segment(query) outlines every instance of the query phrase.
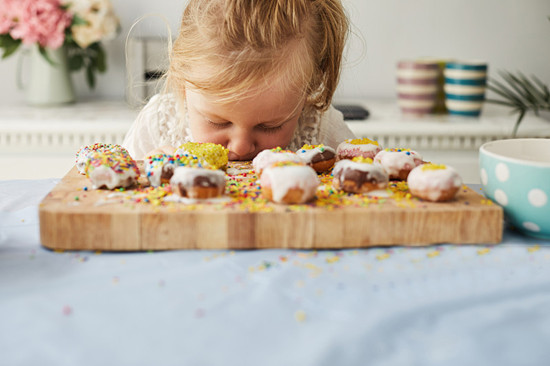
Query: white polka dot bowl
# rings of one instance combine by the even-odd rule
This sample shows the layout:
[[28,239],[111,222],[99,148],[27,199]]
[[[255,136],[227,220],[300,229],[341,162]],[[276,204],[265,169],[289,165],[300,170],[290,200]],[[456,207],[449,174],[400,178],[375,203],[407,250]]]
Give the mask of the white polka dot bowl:
[[481,181],[484,194],[503,208],[507,222],[520,231],[528,235],[540,238],[550,239],[550,139],[534,139],[519,139],[499,140],[486,143],[480,147],[480,152],[479,156]]

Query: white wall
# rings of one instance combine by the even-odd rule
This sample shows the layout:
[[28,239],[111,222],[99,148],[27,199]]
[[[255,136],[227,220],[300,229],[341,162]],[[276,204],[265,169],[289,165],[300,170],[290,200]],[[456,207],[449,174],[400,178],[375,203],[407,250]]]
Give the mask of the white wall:
[[[550,0],[343,0],[354,26],[354,34],[350,39],[346,62],[337,96],[341,98],[394,97],[394,71],[397,60],[404,58],[426,57],[483,59],[489,62],[491,76],[495,76],[498,69],[520,70],[527,74],[534,74],[550,85]],[[177,31],[185,0],[112,0],[124,29],[117,39],[106,45],[109,71],[100,77],[95,91],[89,91],[82,75],[75,75],[74,79],[79,97],[96,96],[102,97],[123,98],[125,91],[125,77],[124,42],[129,29],[136,19],[145,14],[159,13],[165,16],[173,33]],[[22,101],[25,95],[16,88],[15,73],[18,55],[9,59],[0,61],[0,78],[3,82],[0,91],[1,104]],[[167,36],[166,25],[158,18],[149,18],[137,25],[134,35]]]

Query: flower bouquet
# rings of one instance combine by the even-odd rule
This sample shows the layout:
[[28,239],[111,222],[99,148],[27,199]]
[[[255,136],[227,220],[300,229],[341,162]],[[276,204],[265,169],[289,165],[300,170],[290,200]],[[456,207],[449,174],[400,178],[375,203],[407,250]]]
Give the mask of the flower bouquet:
[[41,55],[51,64],[55,66],[55,62],[48,57],[47,49],[57,49],[64,46],[67,52],[69,71],[77,71],[84,68],[86,72],[86,78],[90,88],[95,87],[95,72],[106,72],[106,55],[100,41],[108,40],[115,37],[119,29],[119,21],[109,0],[0,0],[0,47],[3,51],[2,59],[12,55],[22,45],[37,45]]

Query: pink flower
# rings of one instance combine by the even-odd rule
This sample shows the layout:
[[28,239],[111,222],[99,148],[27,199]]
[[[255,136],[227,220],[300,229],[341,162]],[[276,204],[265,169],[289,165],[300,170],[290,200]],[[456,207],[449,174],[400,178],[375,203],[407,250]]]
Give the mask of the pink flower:
[[37,43],[43,47],[48,47],[54,49],[59,48],[63,43],[65,39],[65,29],[71,25],[73,15],[61,8],[61,4],[59,0],[18,0],[17,5],[12,7],[14,17],[17,21],[11,30],[10,35],[15,39],[21,39],[24,44],[30,44]]
[[15,7],[14,6],[14,0],[0,0],[0,34],[7,34],[15,24],[14,17],[15,19],[14,11]]

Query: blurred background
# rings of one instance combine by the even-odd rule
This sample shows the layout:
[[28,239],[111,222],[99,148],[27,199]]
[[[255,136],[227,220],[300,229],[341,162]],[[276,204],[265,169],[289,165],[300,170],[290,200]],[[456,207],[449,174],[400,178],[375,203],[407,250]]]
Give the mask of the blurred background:
[[[395,97],[395,70],[398,59],[422,57],[480,59],[489,63],[489,75],[493,75],[498,69],[520,70],[527,74],[534,74],[547,83],[550,79],[550,0],[343,0],[353,26],[353,33],[349,41],[341,82],[336,97],[340,99],[390,98]],[[107,53],[108,71],[104,74],[99,74],[96,88],[90,91],[86,84],[83,71],[72,75],[79,100],[87,97],[124,98],[126,86],[126,73],[124,52],[126,36],[136,20],[145,14],[162,14],[169,24],[156,17],[146,18],[135,27],[132,35],[138,37],[168,37],[168,26],[175,38],[179,26],[179,22],[186,0],[161,0],[111,0],[122,26],[122,30],[114,41],[103,42]],[[0,93],[0,100],[5,103],[24,101],[24,93],[17,89],[15,75],[19,54],[0,62],[0,79],[4,81]]]
[[[550,84],[550,0],[342,0],[352,23],[352,32],[348,42],[340,83],[334,101],[339,104],[355,104],[368,109],[370,116],[358,122],[350,121],[349,126],[358,137],[368,137],[378,141],[385,147],[407,147],[420,152],[426,160],[446,163],[458,169],[466,182],[479,183],[478,150],[484,142],[512,137],[518,113],[512,114],[513,108],[484,104],[481,116],[473,118],[434,114],[411,117],[400,112],[398,104],[396,74],[398,61],[425,58],[441,60],[479,60],[487,63],[489,79],[500,77],[499,71],[521,72],[528,76],[534,75],[546,85]],[[107,72],[96,74],[95,89],[89,89],[84,69],[70,74],[75,90],[74,103],[41,108],[30,106],[25,92],[18,89],[16,75],[20,64],[23,84],[29,81],[30,58],[20,49],[10,57],[0,61],[0,78],[3,82],[0,91],[0,179],[31,179],[64,176],[74,165],[74,155],[81,146],[99,142],[120,144],[144,101],[159,86],[157,81],[146,82],[146,75],[155,77],[162,70],[168,55],[166,40],[169,36],[176,37],[186,0],[111,0],[122,27],[114,39],[101,42],[106,54]],[[544,116],[539,117],[530,112],[526,113],[517,137],[550,137],[550,106]],[[43,78],[50,86],[60,84]],[[125,51],[129,56],[126,63]]]

